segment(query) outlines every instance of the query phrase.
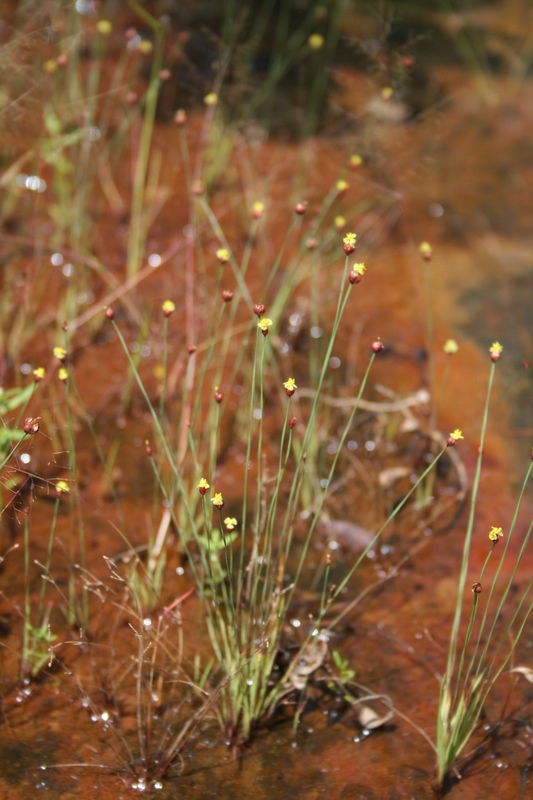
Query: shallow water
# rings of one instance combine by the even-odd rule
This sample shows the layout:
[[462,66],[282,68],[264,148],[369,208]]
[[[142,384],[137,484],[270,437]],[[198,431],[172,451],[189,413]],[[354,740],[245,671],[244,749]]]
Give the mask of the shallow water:
[[[530,134],[533,112],[533,83],[491,73],[481,82],[454,61],[428,66],[426,78],[438,85],[441,100],[416,119],[397,124],[374,119],[362,169],[349,175],[350,193],[334,206],[359,234],[358,256],[369,268],[353,295],[334,352],[340,363],[330,376],[336,394],[354,395],[354,377],[368,361],[368,344],[379,334],[387,347],[372,375],[372,385],[382,384],[403,397],[428,384],[423,269],[416,249],[422,239],[432,242],[431,283],[437,386],[441,386],[446,360],[441,346],[449,336],[460,342],[437,406],[437,425],[444,432],[460,426],[466,436],[459,448],[472,479],[489,368],[488,345],[497,338],[506,348],[497,370],[472,551],[472,582],[476,578],[487,551],[486,531],[493,524],[509,529],[517,491],[531,458],[532,372],[521,364],[532,357],[530,299],[533,286],[530,209],[533,168]],[[453,614],[466,511],[443,535],[427,536],[396,578],[372,592],[336,633],[333,643],[350,662],[360,683],[388,696],[399,712],[385,728],[370,733],[361,729],[352,712],[326,704],[317,691],[293,738],[289,709],[235,758],[213,724],[202,726],[184,750],[182,764],[156,793],[163,797],[238,797],[429,798],[434,796],[434,753],[415,726],[434,736],[439,686]],[[124,667],[134,649],[134,634],[125,628],[113,634],[109,598],[94,615],[89,643],[78,641],[76,631],[66,631],[58,663],[38,682],[16,685],[21,638],[16,607],[23,607],[24,576],[22,547],[3,566],[0,758],[0,795],[12,800],[43,794],[51,798],[131,796],[131,778],[117,775],[128,759],[109,727],[135,737],[134,702],[123,694],[113,699],[113,657]],[[252,172],[268,198],[265,228],[252,255],[248,283],[252,296],[261,293],[264,268],[283,240],[292,203],[304,195],[311,206],[323,200],[351,152],[354,137],[335,128],[301,145],[278,140],[237,143],[239,168],[229,171],[223,188],[214,192],[213,205],[238,256],[244,251],[239,170]],[[79,326],[75,341],[75,375],[85,403],[95,414],[102,446],[119,441],[115,478],[126,514],[128,537],[135,546],[143,544],[150,529],[152,488],[143,447],[151,425],[141,398],[134,395],[130,414],[122,414],[118,402],[124,367],[120,348],[107,329],[93,333],[90,320]],[[462,779],[450,782],[447,797],[469,799],[498,794],[504,798],[530,797],[531,719],[530,685],[503,677],[486,704],[480,735],[472,743],[472,756],[459,763]],[[176,128],[159,120],[154,135],[170,194],[151,230],[146,252],[177,252],[142,283],[143,303],[157,307],[165,297],[183,293],[188,208]],[[80,426],[78,451],[85,480],[81,496],[87,516],[88,570],[103,582],[110,577],[102,556],[117,557],[126,547],[106,522],[117,517],[104,489],[87,432]],[[95,253],[119,275],[125,258],[124,229],[99,206]],[[289,299],[284,314],[298,313],[301,320],[291,342],[291,366],[302,374],[308,363],[310,312],[305,285]],[[243,449],[230,424],[220,432],[225,461],[219,483],[228,499],[239,497]],[[390,549],[365,565],[352,593],[415,546],[407,525],[399,524],[385,540]],[[334,72],[336,100],[346,111],[355,110],[371,90],[363,74],[341,66]],[[32,558],[44,560],[53,507],[39,491],[31,515]],[[184,306],[171,321],[169,364],[177,387],[184,372],[187,319]],[[338,515],[371,530],[379,521],[380,508],[361,507],[359,486],[339,499]],[[326,331],[341,269],[338,263],[321,276],[320,323]],[[31,469],[55,477],[47,446],[33,440]],[[62,508],[58,524],[57,565],[67,563],[68,514]],[[531,491],[526,496],[511,553],[515,552],[533,512]],[[2,550],[23,540],[19,517],[10,527],[4,522]],[[515,663],[531,663],[533,636],[526,627]],[[373,475],[390,462],[380,448],[363,462]],[[191,113],[188,128],[192,153],[204,117]],[[53,312],[61,277],[53,276],[43,306]],[[190,587],[185,573],[168,590],[170,600]],[[520,584],[530,576],[533,559],[529,550],[520,569]],[[276,408],[266,409],[265,430],[277,430]],[[193,598],[184,608],[185,623],[193,624],[197,605]],[[355,555],[344,550],[335,565],[339,575]],[[52,629],[65,629],[58,607],[52,613]],[[312,555],[317,563],[323,556],[325,542],[319,538]],[[39,570],[32,567],[32,594],[40,590]],[[294,237],[283,263],[279,282],[297,244]],[[238,394],[230,399],[228,418],[239,409]],[[198,315],[205,300],[199,287],[194,295]],[[154,350],[145,363],[149,377],[158,355]],[[29,270],[39,268],[31,253],[23,251]],[[13,234],[3,235],[6,247],[19,248]],[[34,340],[32,357],[49,351]],[[50,412],[59,426],[64,421],[52,404]],[[369,208],[361,214],[354,209],[366,200]],[[97,297],[104,295],[103,285],[94,283]],[[203,324],[192,327],[201,342]],[[314,569],[303,580],[312,588]],[[303,616],[310,591],[301,598]],[[131,178],[125,169],[123,191]]]

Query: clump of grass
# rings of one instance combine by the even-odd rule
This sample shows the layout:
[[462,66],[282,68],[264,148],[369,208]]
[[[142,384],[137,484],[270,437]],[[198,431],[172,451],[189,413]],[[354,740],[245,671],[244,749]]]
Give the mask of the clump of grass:
[[[490,397],[496,366],[502,351],[501,345],[496,341],[490,349],[492,361],[484,410],[476,472],[473,484],[469,517],[465,537],[456,608],[452,629],[446,671],[441,683],[437,727],[437,781],[442,785],[476,730],[481,712],[491,690],[512,657],[533,607],[533,603],[528,597],[533,581],[529,580],[516,608],[509,619],[506,602],[515,580],[516,574],[533,528],[533,520],[528,528],[508,580],[502,587],[498,581],[515,528],[525,490],[533,469],[533,463],[529,464],[508,533],[505,537],[501,526],[493,526],[488,535],[488,552],[478,579],[472,586],[473,597],[466,632],[462,634],[461,627],[465,602],[464,593],[469,566],[469,559],[475,521],[476,504],[481,475],[484,442],[488,419]],[[494,573],[487,597],[484,581],[485,574],[502,537],[506,540],[499,563]],[[496,593],[502,590],[497,608],[491,610],[491,601],[496,602]],[[477,618],[483,609],[481,621]],[[512,632],[511,644],[507,639]]]

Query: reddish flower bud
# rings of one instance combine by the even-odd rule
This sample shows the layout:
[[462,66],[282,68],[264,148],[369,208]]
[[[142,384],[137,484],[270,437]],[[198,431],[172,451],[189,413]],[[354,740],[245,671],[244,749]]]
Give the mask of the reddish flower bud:
[[35,435],[39,430],[39,418],[32,418],[30,417],[25,419],[23,429],[26,434],[31,435]]
[[268,328],[260,328],[261,332],[265,338],[268,334]]
[[494,363],[498,362],[501,356],[501,353],[494,351],[490,354],[491,359]]
[[349,280],[352,285],[357,284],[361,281],[362,277],[360,273],[355,271],[351,271],[349,275]]
[[298,420],[294,417],[290,419],[289,424],[289,428],[292,430],[295,426],[297,421]]
[[196,352],[196,347],[193,345],[188,345],[187,350],[190,356]]
[[181,126],[185,125],[187,120],[186,115],[186,113],[184,109],[178,109],[174,117],[174,121],[177,126]]
[[375,341],[374,341],[372,345],[372,350],[373,348],[374,353],[378,353],[383,349],[383,345],[381,341],[379,339]]
[[306,242],[306,246],[308,250],[312,250],[316,248],[317,244],[317,242],[315,238],[311,237],[309,237]]
[[350,242],[344,242],[343,245],[343,249],[346,255],[350,255],[356,250],[355,245]]
[[167,81],[171,77],[171,73],[169,69],[162,69],[159,73],[159,77],[162,82]]
[[301,203],[301,202],[296,204],[295,209],[295,213],[298,215],[304,215],[306,211],[307,207],[307,203]]
[[332,555],[328,552],[326,555],[326,564],[328,567],[331,566],[332,561],[331,556]]
[[113,308],[109,307],[108,307],[105,312],[107,320],[112,320],[114,319],[115,315]]
[[229,303],[233,299],[234,293],[230,290],[223,290],[222,295],[224,302]]
[[192,187],[193,193],[197,197],[202,195],[204,191],[203,183],[199,180],[194,180],[193,183]]
[[531,366],[531,362],[527,361],[529,360],[523,359],[525,360],[522,360],[521,364],[524,369],[529,369]]
[[456,444],[456,440],[452,437],[450,435],[447,440],[447,446],[450,447],[454,446]]
[[61,67],[65,67],[66,66],[68,62],[68,58],[66,54],[60,54],[56,60],[57,65]]
[[61,326],[62,330],[65,332],[66,332],[68,328],[68,324],[67,321],[64,321]]
[[125,37],[127,41],[132,41],[130,40],[134,39],[137,34],[137,30],[133,27],[129,27],[125,32]]
[[147,456],[151,457],[152,453],[152,449],[148,441],[148,439],[145,444],[145,451]]
[[126,102],[130,105],[135,105],[138,99],[138,94],[134,91],[129,91],[126,95]]
[[482,591],[482,586],[480,582],[475,582],[472,587],[472,592],[476,594],[480,594]]
[[266,309],[265,305],[262,303],[258,303],[254,305],[253,310],[255,314],[259,317],[260,317],[264,316]]
[[411,69],[414,65],[415,61],[414,57],[410,56],[404,56],[402,60],[403,66],[407,69]]
[[219,404],[222,402],[223,398],[223,394],[219,391],[218,387],[215,387],[214,396],[215,401]]

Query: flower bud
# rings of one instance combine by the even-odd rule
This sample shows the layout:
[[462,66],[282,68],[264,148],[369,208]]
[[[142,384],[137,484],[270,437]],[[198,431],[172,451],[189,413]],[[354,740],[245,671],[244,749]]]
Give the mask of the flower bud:
[[162,69],[159,73],[159,79],[163,82],[167,81],[171,77],[171,73],[170,70],[165,68],[166,69]]
[[187,350],[189,354],[189,355],[193,355],[196,351],[196,347],[193,345],[188,345]]
[[352,285],[357,284],[361,281],[362,277],[360,273],[355,271],[351,271],[349,275],[349,280]]
[[304,215],[306,211],[307,207],[307,203],[303,202],[299,202],[301,203],[297,203],[294,210],[297,215]]
[[126,95],[126,102],[130,105],[135,105],[138,99],[138,94],[134,91],[129,91]]
[[194,179],[192,186],[193,194],[197,197],[201,196],[203,194],[204,190],[203,184],[200,180],[196,179],[195,181]]
[[214,393],[214,397],[215,401],[219,404],[222,402],[223,398],[223,394],[219,391],[219,387],[215,387]]
[[407,69],[412,69],[414,65],[415,61],[414,57],[410,56],[404,56],[402,60],[403,66]]
[[[297,421],[296,417],[294,417],[290,419],[289,423],[289,427],[292,431],[293,430],[295,426]],[[533,454],[532,457],[533,459]]]
[[109,307],[106,310],[106,317],[108,320],[112,320],[114,319],[115,315],[113,308]]
[[263,316],[265,314],[266,308],[264,304],[262,303],[258,303],[254,305],[253,310],[255,314],[259,317]]
[[472,592],[476,594],[480,594],[482,591],[482,586],[480,582],[475,582],[472,587]]
[[23,429],[26,434],[31,435],[35,435],[39,430],[39,418],[33,418],[29,417],[25,419]]
[[151,457],[152,455],[152,449],[150,445],[148,440],[146,440],[145,445],[145,451],[147,456]]
[[181,126],[185,125],[187,120],[186,115],[186,113],[184,109],[178,109],[174,117],[174,121],[177,126]]
[[378,339],[379,340],[374,341],[372,345],[372,349],[376,354],[380,352],[383,348],[383,346],[382,342]]
[[317,244],[317,240],[313,237],[309,237],[306,242],[306,246],[308,250],[312,250],[316,248]]
[[232,300],[234,295],[233,291],[229,290],[223,290],[222,295],[224,302],[228,303]]

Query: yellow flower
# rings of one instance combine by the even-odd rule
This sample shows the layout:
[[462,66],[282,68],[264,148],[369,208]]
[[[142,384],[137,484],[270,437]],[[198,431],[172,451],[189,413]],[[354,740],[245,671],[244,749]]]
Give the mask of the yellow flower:
[[229,257],[230,255],[227,249],[223,248],[219,248],[216,252],[216,256],[219,261],[223,264],[227,263],[229,261]]
[[204,101],[205,105],[210,106],[215,106],[218,102],[218,96],[215,92],[210,92],[204,97]]
[[221,509],[224,505],[224,501],[221,493],[215,493],[214,497],[210,499],[212,500],[211,501],[216,508]]
[[252,212],[255,219],[259,219],[262,215],[264,211],[265,207],[264,203],[260,202],[261,201],[257,201],[253,203]]
[[343,240],[343,243],[351,247],[355,246],[356,242],[356,234],[354,233],[347,233]]
[[34,368],[33,372],[36,382],[38,382],[42,380],[45,376],[45,370],[43,367],[39,367],[35,369]]
[[258,327],[263,331],[267,331],[269,327],[271,327],[273,324],[272,320],[268,318],[263,317],[259,319],[258,323]]
[[392,97],[393,93],[393,89],[390,87],[386,87],[382,89],[381,94],[382,98],[387,101]]
[[497,341],[491,345],[490,349],[490,353],[500,355],[503,349],[502,345]]
[[448,339],[443,346],[443,351],[447,354],[453,354],[457,353],[459,348],[457,342],[453,339]]
[[59,380],[63,381],[64,382],[66,381],[68,377],[68,373],[66,369],[62,366],[59,370],[58,375]]
[[431,246],[428,242],[424,241],[419,245],[419,251],[423,258],[427,260],[431,258],[433,251]]
[[163,379],[163,378],[165,374],[165,368],[163,364],[159,363],[154,366],[153,373],[154,377],[159,380]]
[[60,347],[54,347],[53,352],[54,357],[56,357],[59,361],[64,362],[66,358],[67,354],[66,350],[64,348]]
[[166,317],[167,316],[168,316],[175,311],[175,305],[171,300],[167,299],[162,305],[162,309]]
[[289,378],[288,380],[283,383],[284,388],[286,389],[287,393],[291,392],[291,394],[295,392],[293,391],[298,388],[295,382],[295,378]]
[[138,45],[138,49],[142,54],[147,55],[151,53],[153,49],[153,46],[151,41],[147,39],[143,39]]
[[450,434],[450,438],[451,438],[455,441],[461,440],[465,438],[464,437],[461,430],[460,429],[456,429],[451,433]]
[[96,25],[96,29],[99,34],[103,36],[107,36],[111,34],[112,30],[112,23],[108,20],[99,20]]
[[210,488],[210,485],[205,478],[202,477],[197,485],[197,488],[201,490],[201,489],[205,489],[206,490]]
[[336,188],[338,193],[342,193],[346,192],[349,187],[349,184],[344,180],[338,180],[336,184]]
[[56,71],[58,66],[55,60],[52,59],[48,60],[44,63],[44,70],[48,73],[52,73]]
[[58,495],[59,495],[63,493],[67,493],[71,490],[67,482],[63,480],[58,480],[56,483],[56,491]]
[[334,221],[335,227],[339,230],[343,228],[346,224],[346,220],[342,215],[341,217],[340,215],[335,217]]
[[321,49],[324,43],[324,39],[322,35],[318,34],[311,34],[308,39],[308,43],[311,49],[316,50]]
[[489,534],[489,539],[494,542],[498,541],[498,537],[502,537],[503,539],[503,531],[501,527],[496,527],[492,526],[490,531]]
[[363,161],[362,157],[358,154],[352,154],[350,157],[349,161],[350,165],[352,168],[356,168],[362,165]]
[[226,517],[224,520],[224,523],[227,529],[227,530],[232,531],[237,525],[237,519],[235,518]]
[[355,263],[353,266],[353,271],[361,275],[365,274],[366,268],[364,262],[359,262],[361,263]]

